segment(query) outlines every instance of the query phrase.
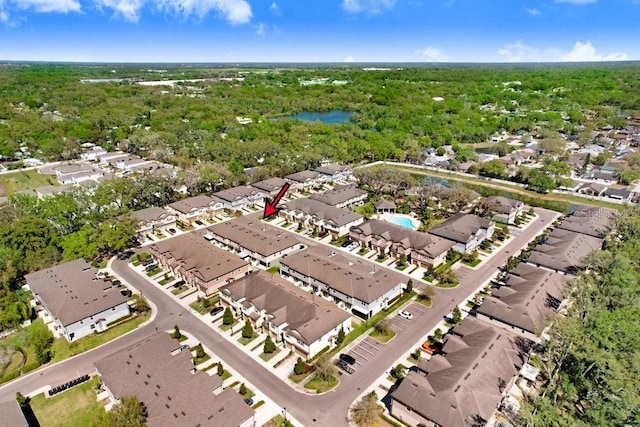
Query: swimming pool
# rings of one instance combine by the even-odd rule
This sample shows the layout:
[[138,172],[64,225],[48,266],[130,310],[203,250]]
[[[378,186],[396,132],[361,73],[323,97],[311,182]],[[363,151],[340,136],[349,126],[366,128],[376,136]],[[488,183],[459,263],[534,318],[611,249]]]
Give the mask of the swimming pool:
[[386,213],[381,216],[382,220],[407,228],[415,230],[420,226],[420,221],[417,220],[407,215],[401,214],[394,214]]

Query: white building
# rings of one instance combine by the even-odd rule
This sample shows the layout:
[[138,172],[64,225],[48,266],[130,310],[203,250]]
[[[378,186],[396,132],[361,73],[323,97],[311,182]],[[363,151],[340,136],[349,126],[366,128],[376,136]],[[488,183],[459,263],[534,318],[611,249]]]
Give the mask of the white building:
[[332,300],[341,307],[363,318],[369,318],[381,310],[389,306],[396,297],[400,296],[408,279],[404,276],[365,260],[341,252],[337,253],[326,247],[313,247],[306,250],[285,257],[280,260],[280,274],[298,286],[309,289],[316,295]]
[[94,332],[101,332],[107,329],[110,323],[129,314],[129,305],[117,287],[113,287],[110,280],[98,278],[96,269],[92,267],[82,259],[73,261],[26,275],[27,288],[31,290],[35,297],[37,305],[42,308],[40,314],[55,336],[64,336],[70,343]]

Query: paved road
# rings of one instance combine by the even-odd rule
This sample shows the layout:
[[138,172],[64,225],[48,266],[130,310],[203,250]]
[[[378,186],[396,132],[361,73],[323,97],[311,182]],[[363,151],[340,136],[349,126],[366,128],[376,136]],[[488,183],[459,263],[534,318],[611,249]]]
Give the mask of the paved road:
[[433,307],[428,310],[415,309],[414,317],[410,322],[411,327],[407,327],[404,323],[394,319],[394,327],[398,335],[388,344],[375,344],[369,337],[365,340],[371,345],[381,348],[373,353],[371,358],[352,375],[342,375],[340,385],[332,391],[320,396],[307,395],[296,392],[271,372],[260,365],[165,294],[156,286],[129,268],[126,261],[115,261],[112,266],[115,272],[130,284],[141,291],[146,298],[157,307],[156,318],[146,326],[101,347],[71,359],[18,379],[0,388],[0,401],[6,401],[14,398],[17,391],[28,393],[44,386],[58,384],[77,376],[94,371],[93,362],[123,348],[160,330],[169,330],[177,323],[181,329],[191,333],[228,365],[237,371],[256,387],[266,393],[276,404],[286,408],[297,420],[307,426],[313,425],[334,427],[348,425],[347,416],[349,406],[361,393],[378,379],[403,354],[419,345],[421,338],[458,304],[484,282],[496,274],[496,269],[504,263],[508,257],[514,254],[553,220],[556,213],[544,210],[536,210],[539,216],[532,224],[476,270],[464,274],[465,267],[461,267],[461,285],[453,289],[436,289]]

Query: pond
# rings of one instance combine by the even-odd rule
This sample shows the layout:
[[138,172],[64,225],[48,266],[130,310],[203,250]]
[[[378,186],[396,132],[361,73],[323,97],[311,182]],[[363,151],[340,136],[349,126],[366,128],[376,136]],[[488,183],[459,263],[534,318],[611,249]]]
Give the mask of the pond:
[[334,124],[349,123],[352,113],[347,111],[339,110],[333,110],[326,112],[315,112],[305,111],[292,115],[287,115],[275,116],[271,119],[289,118],[294,120],[309,121],[320,121],[326,124]]

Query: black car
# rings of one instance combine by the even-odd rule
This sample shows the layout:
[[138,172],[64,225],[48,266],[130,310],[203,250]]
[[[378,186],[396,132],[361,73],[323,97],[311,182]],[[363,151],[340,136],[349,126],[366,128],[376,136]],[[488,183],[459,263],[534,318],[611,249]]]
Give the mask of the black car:
[[213,316],[223,311],[224,311],[224,307],[220,306],[215,306],[210,312],[211,315]]
[[347,239],[341,246],[344,248],[345,247],[347,247],[353,243],[351,240]]
[[251,406],[253,405],[253,400],[252,398],[248,398],[243,401],[248,405]]
[[340,353],[339,359],[351,365],[355,364],[356,361],[354,357],[348,354],[343,354],[345,353],[341,354]]

